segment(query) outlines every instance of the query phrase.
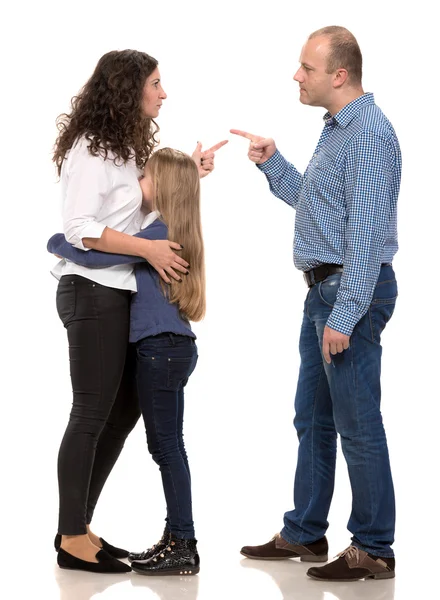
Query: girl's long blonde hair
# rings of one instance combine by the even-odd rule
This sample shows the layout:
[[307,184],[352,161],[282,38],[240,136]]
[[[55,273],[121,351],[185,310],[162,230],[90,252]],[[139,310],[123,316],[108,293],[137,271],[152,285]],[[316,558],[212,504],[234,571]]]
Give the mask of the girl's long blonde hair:
[[152,177],[153,187],[153,204],[152,208],[160,213],[160,217],[167,226],[168,230],[168,239],[179,242],[184,248],[178,254],[190,264],[189,275],[182,275],[182,283],[171,279],[172,283],[168,291],[168,297],[171,303],[177,303],[181,312],[188,320],[199,321],[204,317],[206,307],[204,248],[201,223],[200,202],[200,180],[197,166],[191,157],[179,151],[169,148],[163,148],[153,153],[147,164],[147,168]]

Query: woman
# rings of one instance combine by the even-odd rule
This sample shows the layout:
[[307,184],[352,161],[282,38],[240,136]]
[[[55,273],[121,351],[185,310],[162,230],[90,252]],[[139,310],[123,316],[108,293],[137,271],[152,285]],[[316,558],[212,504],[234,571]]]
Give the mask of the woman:
[[[154,153],[147,164],[141,184],[145,206],[150,211],[138,236],[144,239],[166,239],[168,235],[180,239],[184,246],[183,254],[191,266],[191,275],[184,278],[182,283],[173,282],[165,291],[156,272],[146,262],[138,263],[135,270],[138,292],[132,296],[130,331],[130,341],[136,344],[138,393],[146,430],[149,451],[160,468],[167,508],[166,526],[163,541],[141,556],[132,556],[132,569],[141,574],[193,575],[199,572],[199,562],[192,513],[190,472],[183,439],[184,388],[197,363],[197,348],[189,320],[200,321],[205,314],[205,287],[204,254],[200,214],[200,189],[198,172],[193,160],[185,154],[166,148]],[[85,266],[100,267],[133,262],[133,257],[92,251],[87,253],[76,249],[67,243],[60,233],[49,240],[49,250]]]
[[[60,447],[58,462],[60,504],[58,534],[54,544],[70,557],[70,568],[99,572],[119,572],[131,569],[116,559],[128,556],[126,551],[110,545],[91,531],[90,526],[95,506],[107,478],[121,451],[127,436],[139,418],[139,410],[133,375],[135,358],[128,348],[130,297],[137,288],[132,266],[121,265],[95,270],[62,260],[52,272],[58,278],[57,309],[68,334],[73,401],[69,422]],[[154,121],[166,96],[161,84],[157,61],[145,53],[127,50],[109,52],[100,59],[91,77],[77,97],[73,99],[71,113],[60,117],[58,126],[60,131],[55,147],[54,158],[62,184],[64,230],[68,242],[81,249],[93,249],[144,257],[168,284],[173,279],[180,281],[182,273],[188,274],[188,263],[172,251],[181,249],[180,244],[163,240],[149,240],[133,237],[139,230],[144,216],[140,210],[142,199],[137,179],[156,145],[157,126]],[[201,177],[213,170],[214,151],[227,142],[222,142],[203,154],[199,143],[194,155]]]

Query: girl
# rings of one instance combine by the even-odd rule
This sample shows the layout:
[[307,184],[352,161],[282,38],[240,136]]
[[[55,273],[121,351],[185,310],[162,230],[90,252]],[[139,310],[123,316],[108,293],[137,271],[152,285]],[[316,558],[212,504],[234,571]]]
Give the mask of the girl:
[[[59,566],[97,572],[129,571],[130,567],[116,560],[128,555],[127,551],[110,545],[89,529],[96,504],[106,480],[140,414],[133,376],[135,359],[128,347],[130,299],[137,286],[132,265],[124,264],[94,269],[63,260],[52,271],[59,280],[56,308],[68,334],[73,398],[73,406],[58,456],[58,474],[60,501],[58,533],[55,540]],[[70,114],[60,116],[58,125],[60,133],[55,146],[54,159],[62,184],[64,230],[68,242],[83,250],[91,248],[109,252],[120,252],[145,258],[169,284],[171,277],[178,281],[187,271],[187,262],[170,249],[180,250],[180,244],[163,239],[151,240],[132,236],[139,231],[143,216],[140,210],[142,199],[138,178],[156,145],[157,126],[154,120],[167,96],[162,87],[157,61],[147,54],[133,50],[110,51],[100,59],[90,79],[73,101]],[[202,154],[200,143],[193,155],[201,177],[213,170],[214,152],[226,142],[222,142]]]
[[[132,295],[130,325],[130,342],[135,343],[137,358],[137,385],[140,405],[145,425],[149,452],[160,468],[167,507],[167,515],[164,536],[159,544],[144,553],[131,556],[133,571],[147,575],[155,574],[192,575],[200,571],[192,516],[190,472],[182,434],[184,404],[184,388],[197,363],[197,349],[189,321],[201,321],[205,312],[205,287],[204,254],[200,214],[200,183],[196,165],[188,155],[166,148],[154,153],[147,163],[141,185],[145,207],[152,212],[146,216],[141,231],[136,237],[151,240],[179,239],[183,245],[182,258],[189,264],[190,274],[180,282],[174,281],[166,288],[155,270],[145,261],[136,264],[137,293]],[[71,246],[60,233],[49,240],[48,250],[86,267],[107,267],[135,262],[133,257],[92,251],[86,253]]]

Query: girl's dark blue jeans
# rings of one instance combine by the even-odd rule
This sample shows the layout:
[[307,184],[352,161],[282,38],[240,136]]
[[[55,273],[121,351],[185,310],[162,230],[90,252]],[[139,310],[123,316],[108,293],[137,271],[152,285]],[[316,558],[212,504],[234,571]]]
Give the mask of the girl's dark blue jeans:
[[163,333],[156,336],[144,338],[137,343],[137,383],[140,405],[145,425],[149,452],[160,469],[167,508],[167,527],[177,538],[190,539],[195,538],[192,510],[190,472],[183,439],[184,389],[190,376],[195,368],[198,356],[194,339],[188,336],[176,335],[169,333]]

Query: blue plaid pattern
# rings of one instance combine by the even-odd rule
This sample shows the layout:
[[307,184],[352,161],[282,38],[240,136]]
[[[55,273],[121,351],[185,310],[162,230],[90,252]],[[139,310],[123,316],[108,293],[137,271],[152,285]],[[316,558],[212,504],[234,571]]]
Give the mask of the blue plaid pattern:
[[328,112],[324,117],[325,125],[310,163],[303,175],[277,151],[269,160],[258,166],[268,179],[272,193],[296,209],[294,248],[294,263],[299,270],[306,271],[325,263],[344,265],[338,297],[327,323],[330,328],[350,336],[354,326],[366,313],[371,302],[382,263],[391,263],[398,248],[397,235],[397,204],[401,174],[401,152],[395,132],[391,124],[374,102],[374,95],[367,93],[351,102],[332,117]]

